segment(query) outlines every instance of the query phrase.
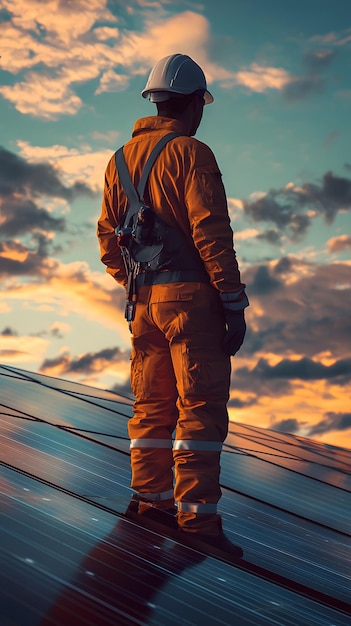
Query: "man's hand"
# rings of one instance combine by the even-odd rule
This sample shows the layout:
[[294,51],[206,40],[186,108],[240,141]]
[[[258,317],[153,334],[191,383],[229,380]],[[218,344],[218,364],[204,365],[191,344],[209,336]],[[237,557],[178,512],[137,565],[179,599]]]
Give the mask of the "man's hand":
[[227,329],[223,343],[223,350],[228,355],[235,355],[243,343],[246,331],[246,326],[244,314],[244,309],[238,310],[224,309],[225,320]]

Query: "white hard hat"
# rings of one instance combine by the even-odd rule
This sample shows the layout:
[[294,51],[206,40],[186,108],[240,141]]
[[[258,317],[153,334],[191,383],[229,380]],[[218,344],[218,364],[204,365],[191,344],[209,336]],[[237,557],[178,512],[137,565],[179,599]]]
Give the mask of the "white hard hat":
[[205,104],[213,103],[214,98],[207,89],[206,79],[203,71],[200,66],[196,63],[187,55],[177,53],[163,58],[155,65],[150,74],[145,89],[141,92],[144,98],[149,98],[151,102],[158,102],[165,101],[174,96],[178,95],[187,95],[203,89]]

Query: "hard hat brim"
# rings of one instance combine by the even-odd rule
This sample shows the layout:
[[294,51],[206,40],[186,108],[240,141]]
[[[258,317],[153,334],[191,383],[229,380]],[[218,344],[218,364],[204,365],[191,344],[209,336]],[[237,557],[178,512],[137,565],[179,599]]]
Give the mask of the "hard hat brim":
[[[152,103],[162,102],[166,101],[173,97],[182,97],[186,95],[190,95],[191,92],[187,94],[182,93],[171,90],[154,90],[144,89],[141,94],[143,98],[148,98]],[[204,98],[205,104],[209,104],[213,102],[214,98],[211,93],[206,89],[204,93]]]

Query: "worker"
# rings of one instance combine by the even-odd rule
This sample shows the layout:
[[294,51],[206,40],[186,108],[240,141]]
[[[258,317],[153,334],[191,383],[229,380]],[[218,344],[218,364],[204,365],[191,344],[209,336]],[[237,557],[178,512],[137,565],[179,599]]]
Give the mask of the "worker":
[[[188,55],[177,53],[161,59],[151,71],[142,95],[157,106],[157,114],[136,120],[131,139],[123,146],[123,154],[133,185],[137,187],[147,160],[159,140],[171,132],[176,134],[162,149],[151,169],[142,199],[177,237],[169,236],[164,248],[169,261],[151,270],[141,264],[136,264],[134,300],[136,305],[129,322],[132,336],[131,385],[135,398],[132,417],[128,425],[130,439],[133,499],[130,506],[140,521],[154,518],[174,521],[183,539],[240,556],[243,552],[225,536],[217,506],[221,496],[220,479],[220,455],[228,430],[228,403],[231,372],[230,356],[236,354],[243,342],[246,330],[244,311],[248,304],[235,253],[225,191],[214,154],[207,145],[194,138],[202,118],[204,106],[213,102],[202,68]],[[128,199],[116,166],[116,160],[113,156],[106,167],[102,210],[98,225],[101,259],[114,279],[125,288],[130,284],[124,253],[115,235],[128,210]],[[171,246],[168,241],[176,241],[180,236],[183,243]]]

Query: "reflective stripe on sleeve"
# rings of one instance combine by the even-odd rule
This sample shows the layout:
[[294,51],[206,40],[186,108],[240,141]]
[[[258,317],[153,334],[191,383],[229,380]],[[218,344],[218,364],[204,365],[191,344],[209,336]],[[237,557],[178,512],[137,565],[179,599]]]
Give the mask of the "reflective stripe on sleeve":
[[196,503],[182,502],[178,502],[178,512],[190,513],[217,514],[217,504],[213,503]]
[[172,440],[165,439],[147,438],[140,438],[136,439],[132,439],[130,443],[130,448],[172,448]]
[[146,500],[159,501],[171,499],[174,497],[174,493],[173,488],[169,490],[164,492],[156,493],[142,493],[138,492],[136,493],[137,497],[141,500]]
[[204,451],[222,451],[222,443],[214,441],[205,441],[189,439],[183,440],[174,440],[173,450],[183,450]]

